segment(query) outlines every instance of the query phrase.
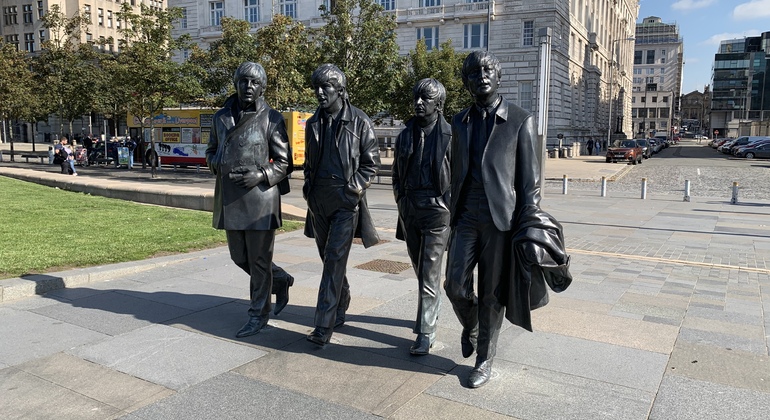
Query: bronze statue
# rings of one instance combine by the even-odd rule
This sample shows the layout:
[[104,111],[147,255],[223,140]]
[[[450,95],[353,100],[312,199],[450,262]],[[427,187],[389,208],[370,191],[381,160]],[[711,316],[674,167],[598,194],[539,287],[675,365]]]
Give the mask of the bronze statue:
[[441,113],[447,95],[443,85],[435,79],[421,79],[413,89],[415,116],[406,122],[406,127],[396,138],[394,159],[392,169],[392,183],[399,214],[396,238],[404,240],[417,277],[419,298],[416,322],[412,331],[418,335],[409,352],[415,355],[427,355],[435,340],[437,324],[441,301],[440,285],[442,260],[449,235],[449,217],[450,157],[451,128]]
[[[452,231],[448,251],[445,291],[462,326],[461,347],[463,357],[469,357],[476,351],[476,362],[468,377],[467,385],[472,388],[480,387],[490,379],[499,333],[504,315],[511,322],[531,331],[530,310],[547,304],[546,282],[554,291],[563,291],[570,284],[569,259],[564,248],[561,224],[540,209],[542,150],[537,135],[534,118],[530,113],[509,102],[498,93],[502,69],[497,58],[489,52],[474,51],[465,59],[462,70],[463,83],[474,99],[474,105],[455,115],[452,124],[451,196],[450,205]],[[473,268],[478,267],[478,298],[473,289]]]
[[[214,115],[213,127],[206,151],[207,162],[211,170],[216,176],[213,226],[218,229],[225,229],[231,259],[250,276],[250,297],[249,320],[235,335],[240,338],[256,334],[268,323],[270,308],[270,294],[274,279],[272,262],[274,245],[275,230],[282,225],[279,184],[292,170],[290,147],[284,119],[281,114],[267,105],[263,97],[267,81],[266,72],[260,64],[245,61],[235,70],[234,81],[237,93],[229,98],[222,109]],[[293,280],[289,275],[282,275],[277,278],[283,280],[279,286],[276,313],[288,303],[288,289]]]
[[346,265],[354,236],[361,237],[365,248],[376,244],[379,240],[367,206],[365,194],[380,166],[378,145],[371,120],[364,112],[351,105],[348,99],[345,74],[333,64],[323,64],[314,71],[311,78],[319,106],[313,116],[307,121],[303,195],[308,205],[305,229],[306,236],[314,238],[323,264],[314,322],[316,327],[306,338],[321,347],[330,341],[334,328],[343,326],[350,301],[349,283],[346,274]]

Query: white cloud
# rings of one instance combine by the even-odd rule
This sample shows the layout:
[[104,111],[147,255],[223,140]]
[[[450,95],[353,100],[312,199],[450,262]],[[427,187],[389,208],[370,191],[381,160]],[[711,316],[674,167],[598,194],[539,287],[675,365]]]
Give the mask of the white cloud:
[[766,18],[770,17],[770,0],[753,0],[736,6],[733,11],[733,18],[736,20],[745,20],[762,18]]
[[[697,9],[706,7],[714,3],[715,0],[679,0],[671,5],[671,9],[684,11]],[[767,1],[765,0],[756,0],[759,1]]]
[[704,45],[710,45],[719,46],[721,41],[725,40],[738,39],[753,36],[757,36],[761,34],[761,31],[754,29],[749,29],[744,32],[740,33],[726,33],[716,34],[712,36],[699,44]]

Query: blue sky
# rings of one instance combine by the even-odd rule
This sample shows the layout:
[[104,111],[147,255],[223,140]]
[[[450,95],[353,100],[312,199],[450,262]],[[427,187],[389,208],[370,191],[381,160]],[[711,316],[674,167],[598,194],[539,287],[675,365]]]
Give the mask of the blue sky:
[[710,83],[713,60],[721,40],[740,38],[759,35],[770,30],[770,0],[640,0],[639,23],[644,17],[655,16],[660,17],[664,23],[676,23],[679,27],[680,35],[683,39],[685,65],[684,70],[682,90],[683,94],[696,90],[703,91],[703,86]]

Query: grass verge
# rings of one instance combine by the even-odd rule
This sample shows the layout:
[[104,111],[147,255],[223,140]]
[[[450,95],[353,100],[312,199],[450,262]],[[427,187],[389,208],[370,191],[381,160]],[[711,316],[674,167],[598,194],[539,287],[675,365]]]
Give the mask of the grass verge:
[[[0,189],[2,196],[0,203],[0,279],[73,268],[139,260],[159,255],[173,254],[214,247],[226,244],[225,232],[211,228],[211,213],[207,212],[155,206],[61,190],[0,176]],[[282,231],[294,230],[301,226],[300,222],[285,221]]]

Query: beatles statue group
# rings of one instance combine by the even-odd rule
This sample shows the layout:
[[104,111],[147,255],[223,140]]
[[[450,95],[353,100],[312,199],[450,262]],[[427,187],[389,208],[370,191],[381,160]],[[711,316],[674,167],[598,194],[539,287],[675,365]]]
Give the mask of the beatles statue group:
[[[418,281],[419,298],[414,329],[416,338],[409,350],[414,355],[428,355],[434,344],[441,301],[442,258],[447,253],[444,290],[463,329],[460,338],[462,356],[467,358],[476,353],[476,362],[467,379],[467,387],[478,388],[489,381],[503,318],[531,332],[530,311],[548,303],[547,288],[560,293],[572,282],[560,223],[540,209],[542,156],[533,115],[500,96],[501,64],[493,54],[474,50],[463,62],[462,80],[473,99],[473,105],[454,116],[450,125],[442,114],[447,91],[436,79],[421,79],[413,88],[414,117],[408,120],[396,140],[391,180],[399,215],[396,238],[404,240]],[[267,83],[265,70],[257,63],[245,62],[236,71],[233,80],[237,91],[215,115],[206,154],[209,167],[216,176],[213,227],[225,230],[231,259],[251,277],[249,320],[236,334],[237,338],[256,334],[268,323],[271,307],[271,294],[276,294],[275,315],[286,306],[293,278],[273,263],[275,230],[281,226],[281,195],[288,192],[288,176],[294,168],[283,115],[266,104],[263,96]],[[366,192],[380,167],[378,142],[369,116],[349,102],[345,75],[335,64],[322,64],[312,74],[311,81],[319,106],[306,125],[303,197],[307,202],[305,235],[314,239],[323,264],[312,332],[306,338],[321,348],[329,342],[334,330],[343,326],[351,298],[346,266],[354,237],[360,237],[365,248],[380,241],[367,205]]]

